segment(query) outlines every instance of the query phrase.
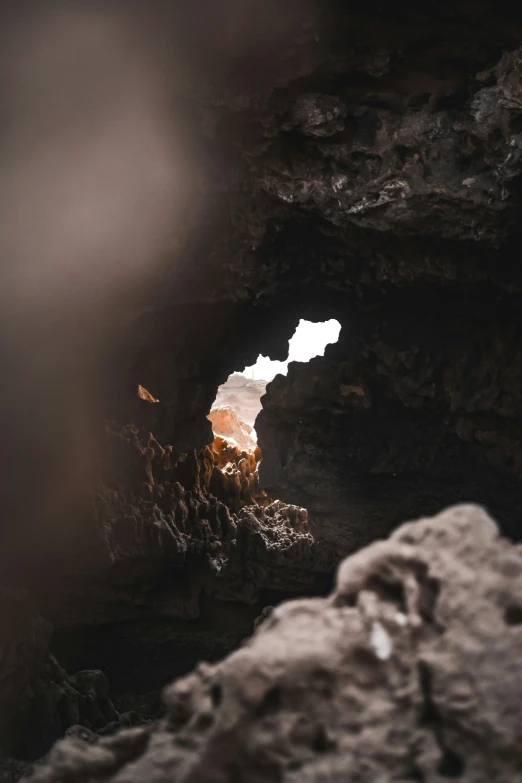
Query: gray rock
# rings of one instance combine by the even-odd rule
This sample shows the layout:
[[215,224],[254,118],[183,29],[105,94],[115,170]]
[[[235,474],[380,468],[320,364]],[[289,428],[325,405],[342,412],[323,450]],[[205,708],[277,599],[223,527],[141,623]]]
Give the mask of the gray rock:
[[330,597],[292,601],[277,607],[246,645],[216,666],[201,665],[189,676],[171,685],[163,694],[168,714],[156,727],[129,729],[90,747],[68,739],[57,744],[42,767],[33,772],[32,783],[72,783],[80,780],[119,783],[218,783],[227,781],[306,783],[421,781],[436,783],[453,776],[467,783],[497,783],[521,780],[522,685],[519,674],[522,651],[522,550],[499,537],[496,525],[479,506],[455,506],[436,516],[403,525],[386,541],[379,541],[344,561],[339,569],[336,588]]

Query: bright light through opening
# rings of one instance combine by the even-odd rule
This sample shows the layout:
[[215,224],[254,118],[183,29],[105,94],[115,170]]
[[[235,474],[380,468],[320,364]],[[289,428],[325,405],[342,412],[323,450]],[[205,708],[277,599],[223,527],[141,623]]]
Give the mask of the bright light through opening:
[[341,327],[340,323],[334,319],[321,323],[314,323],[309,321],[301,320],[293,336],[289,342],[289,353],[287,361],[275,361],[260,355],[256,363],[244,369],[243,373],[247,378],[270,381],[278,374],[286,375],[289,363],[293,361],[307,362],[314,357],[324,354],[326,345],[337,342]]
[[[316,356],[323,355],[328,344],[337,342],[341,327],[338,321],[332,319],[326,322],[317,323],[301,320],[293,336],[289,342],[289,355],[285,362],[276,361],[260,356],[255,364],[231,375],[225,383],[220,386],[209,417],[212,422],[214,433],[238,441],[247,435],[255,444],[257,437],[253,428],[255,420],[261,408],[261,398],[265,393],[267,384],[278,374],[287,375],[289,362],[295,361],[304,363]],[[215,410],[223,407],[232,409],[237,418],[228,414],[213,414]]]

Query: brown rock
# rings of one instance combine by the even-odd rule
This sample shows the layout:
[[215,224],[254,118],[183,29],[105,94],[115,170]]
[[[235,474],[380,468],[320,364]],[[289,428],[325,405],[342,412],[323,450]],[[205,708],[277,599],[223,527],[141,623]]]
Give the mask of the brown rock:
[[[101,671],[81,671],[72,676],[67,675],[49,650],[52,627],[36,613],[23,593],[0,588],[0,755],[28,760],[32,760],[44,754],[55,740],[62,736],[69,727],[79,724],[90,729],[97,730],[118,719],[118,714],[109,697],[109,685]],[[0,761],[0,776],[3,765]]]
[[394,781],[419,780],[435,783],[451,777],[475,783],[497,783],[520,780],[521,756],[522,691],[518,675],[522,644],[522,552],[499,536],[495,523],[476,506],[456,506],[435,517],[401,526],[387,542],[378,542],[345,561],[339,569],[336,589],[328,599],[299,600],[277,607],[263,623],[248,644],[214,667],[201,664],[192,675],[171,685],[164,693],[168,714],[155,729],[133,729],[90,747],[72,739],[60,742],[31,779],[35,783],[72,783],[81,780],[121,783],[248,780],[263,781]]
[[241,420],[231,406],[220,406],[212,409],[208,415],[208,419],[211,421],[214,434],[225,438],[230,441],[234,441],[241,450],[254,453],[257,443],[252,436],[252,427]]
[[30,717],[30,711],[36,685],[43,678],[52,626],[36,613],[22,593],[1,588],[0,596],[0,752],[8,756],[13,755],[19,750],[23,731]]

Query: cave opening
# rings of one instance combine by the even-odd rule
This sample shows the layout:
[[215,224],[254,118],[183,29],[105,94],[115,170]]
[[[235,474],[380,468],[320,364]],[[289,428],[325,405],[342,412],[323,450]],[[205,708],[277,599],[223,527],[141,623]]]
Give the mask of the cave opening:
[[338,340],[341,328],[339,321],[333,318],[326,321],[314,322],[301,318],[288,344],[288,354],[286,360],[275,360],[260,354],[254,364],[232,372],[224,383],[219,387],[209,415],[214,434],[235,440],[249,450],[255,451],[257,442],[257,434],[255,428],[255,421],[262,408],[262,397],[266,394],[267,385],[278,375],[286,376],[291,362],[305,363],[317,356],[323,356],[327,345],[335,344]]
[[[425,4],[412,15],[380,4],[354,9],[338,0],[217,0],[213,3],[137,0],[133,3],[53,3],[53,13],[7,0],[9,23],[0,26],[3,124],[0,213],[4,215],[6,262],[0,289],[4,363],[0,551],[0,780],[16,781],[33,759],[37,783],[103,781],[282,780],[350,775],[361,780],[470,778],[484,770],[495,780],[518,779],[522,695],[517,687],[522,621],[522,540],[522,268],[521,262],[522,12],[487,3]],[[337,343],[318,348],[306,327],[321,332],[328,317]],[[211,417],[226,405],[240,425],[226,434]]]
[[[146,385],[138,384],[136,395],[144,415],[150,412],[152,418],[142,420],[140,429],[122,431],[126,449],[140,454],[138,476],[148,460],[148,467],[141,477],[150,483],[157,514],[163,514],[185,537],[187,548],[176,563],[164,550],[171,545],[168,534],[162,531],[154,557],[138,548],[125,553],[126,566],[111,575],[115,603],[130,589],[139,596],[135,610],[122,613],[96,609],[96,619],[90,625],[75,621],[54,631],[51,650],[68,671],[99,670],[108,678],[112,700],[119,712],[137,712],[142,716],[157,716],[162,683],[189,672],[200,659],[214,661],[236,648],[271,612],[273,607],[292,597],[324,595],[331,589],[336,557],[322,552],[310,531],[308,510],[297,501],[287,502],[262,487],[259,470],[262,454],[255,427],[268,385],[287,382],[287,376],[310,365],[313,360],[328,364],[328,351],[339,339],[342,324],[337,320],[315,321],[298,320],[289,340],[286,359],[272,359],[260,354],[255,363],[233,372],[219,388],[208,416],[212,425],[214,440],[204,447],[184,453],[171,446],[160,445],[146,429],[157,427],[156,410],[161,414],[168,392],[161,391],[146,377]],[[273,547],[269,561],[259,563],[247,553],[250,547],[261,548]],[[310,551],[310,565],[304,568],[296,558],[303,547]],[[138,516],[135,499],[131,499],[124,513]],[[286,570],[280,568],[277,550],[288,559]],[[121,516],[120,507],[108,513]]]

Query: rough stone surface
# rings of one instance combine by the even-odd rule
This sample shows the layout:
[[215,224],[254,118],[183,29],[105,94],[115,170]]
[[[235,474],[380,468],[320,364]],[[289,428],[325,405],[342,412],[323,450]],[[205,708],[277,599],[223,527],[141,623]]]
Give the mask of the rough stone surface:
[[240,373],[234,373],[228,378],[226,382],[219,387],[213,407],[228,406],[234,409],[241,420],[252,427],[261,408],[261,397],[265,394],[267,382],[260,379],[250,379]]
[[386,532],[402,519],[461,499],[485,502],[510,536],[520,535],[517,511],[522,495],[519,408],[522,278],[520,274],[520,64],[521,16],[484,5],[459,4],[453,11],[432,4],[401,22],[399,8],[357,9],[326,2],[310,20],[305,8],[284,66],[274,54],[272,90],[243,89],[240,100],[229,90],[212,84],[215,103],[204,115],[213,119],[209,149],[242,150],[227,192],[231,218],[223,221],[211,254],[210,292],[200,281],[190,295],[202,305],[196,324],[177,302],[140,320],[139,340],[131,346],[130,380],[143,382],[162,403],[154,408],[151,428],[161,442],[196,441],[203,433],[201,420],[227,370],[253,362],[258,353],[284,359],[287,340],[300,316],[313,319],[337,318],[342,325],[341,343],[326,361],[269,384],[256,429],[265,458],[260,474],[270,496],[310,507],[313,530],[345,553]]
[[[157,67],[180,124],[179,155],[193,166],[190,179],[199,195],[181,234],[145,285],[133,278],[132,297],[104,301],[91,318],[92,300],[68,301],[62,289],[28,319],[26,302],[2,308],[5,335],[22,335],[21,346],[12,337],[5,346],[10,381],[2,410],[6,469],[1,478],[7,516],[15,521],[3,529],[2,565],[17,584],[32,574],[36,592],[77,556],[76,543],[92,525],[92,515],[80,513],[78,495],[89,492],[95,479],[90,470],[107,447],[99,423],[106,417],[150,431],[160,445],[187,454],[213,442],[207,415],[217,391],[233,369],[254,363],[259,353],[285,360],[288,340],[300,318],[340,320],[342,345],[316,398],[311,377],[292,369],[280,387],[269,385],[258,433],[265,452],[266,483],[286,502],[310,506],[313,530],[345,552],[383,533],[407,515],[421,513],[461,498],[485,501],[510,535],[517,536],[521,481],[519,394],[522,278],[520,270],[520,48],[522,21],[521,11],[491,3],[428,4],[410,14],[402,3],[354,8],[334,0],[322,3],[266,0],[261,11],[252,1],[221,0],[213,14],[195,2],[183,12],[177,3],[141,4],[143,37],[153,36]],[[134,483],[133,498],[115,501],[136,535],[169,534],[150,514],[150,480]],[[22,505],[19,501],[28,483],[35,489]],[[54,346],[51,364],[41,344]],[[28,352],[41,360],[27,364]]]
[[29,718],[36,685],[44,676],[45,663],[52,629],[49,623],[37,614],[21,593],[6,589],[0,589],[0,646],[0,752],[8,756],[13,755],[19,750],[22,732]]
[[322,594],[329,589],[337,560],[331,548],[316,543],[309,530],[306,510],[299,507],[271,501],[258,489],[257,455],[239,450],[235,444],[219,437],[201,452],[177,453],[170,447],[162,448],[150,434],[136,428],[108,426],[106,444],[107,472],[93,499],[93,512],[77,545],[77,552],[63,565],[58,586],[55,581],[33,594],[33,600],[54,624],[53,652],[68,672],[86,668],[99,668],[108,676],[112,693],[133,692],[138,695],[161,688],[174,677],[190,671],[200,658],[217,660],[236,647],[250,632],[255,618],[265,605],[302,594]]
[[42,590],[33,598],[56,627],[71,627],[155,616],[177,619],[196,619],[200,613],[200,599],[206,595],[228,601],[255,604],[262,590],[281,589],[292,595],[295,589],[324,590],[337,562],[329,549],[317,544],[308,529],[306,511],[280,503],[272,504],[258,488],[256,456],[219,437],[201,452],[181,453],[160,446],[151,434],[131,427],[107,429],[107,453],[112,472],[94,496],[92,517],[62,577],[61,589]]
[[29,763],[7,757],[0,756],[0,779],[1,783],[15,783],[22,778],[27,776],[32,772],[33,768]]
[[252,427],[240,419],[234,409],[230,406],[219,406],[211,408],[208,418],[212,424],[212,428],[215,435],[219,435],[229,440],[233,440],[241,450],[253,453],[257,445],[254,437],[252,437]]
[[[1,385],[0,572],[6,585],[29,588],[32,601],[64,631],[80,623],[112,639],[146,637],[151,652],[159,636],[172,642],[183,623],[182,648],[204,657],[208,638],[223,652],[227,627],[250,626],[263,607],[295,593],[323,594],[335,559],[387,533],[403,520],[459,500],[481,500],[512,538],[519,540],[522,492],[521,421],[522,268],[520,264],[522,14],[518,6],[494,2],[405,4],[257,0],[175,3],[136,0],[105,12],[105,4],[82,4],[82,12],[96,14],[95,26],[82,25],[81,46],[66,31],[79,17],[60,5],[41,28],[15,3],[5,3],[8,22],[0,29],[0,80],[6,100],[0,156],[6,268],[0,285]],[[300,320],[337,319],[342,325],[340,344],[306,368],[290,367],[287,378],[270,384],[256,429],[264,453],[261,476],[269,496],[311,511],[306,531],[298,511],[269,513],[249,506],[256,477],[238,453],[217,467],[208,413],[219,387],[235,368],[253,365],[259,353],[284,361],[289,338]],[[130,155],[123,137],[133,143],[157,118],[174,166],[142,166],[149,144]],[[151,171],[155,181],[177,183],[175,216],[164,199],[157,211],[148,197]],[[165,244],[140,220],[156,211],[168,214]],[[145,99],[143,112],[131,105],[120,134],[118,111],[128,99],[127,87]],[[116,208],[112,190],[129,176],[139,193],[125,187],[123,211]],[[131,57],[119,68],[117,54],[133,38],[144,59]],[[31,673],[38,644],[26,643],[21,669]],[[89,228],[93,207],[100,210],[107,231]],[[108,161],[99,178],[91,164],[109,147]],[[156,661],[147,668],[159,676],[165,671]],[[112,672],[126,657],[113,654]],[[101,57],[97,35],[109,46]]]
[[402,525],[387,541],[377,542],[341,563],[335,589],[329,598],[293,601],[275,608],[246,645],[216,666],[201,665],[190,675],[165,690],[166,717],[155,727],[132,729],[91,746],[75,739],[59,742],[31,779],[35,783],[72,783],[79,780],[125,783],[185,781],[388,781],[420,780],[435,783],[451,778],[471,783],[519,781],[522,762],[520,736],[522,696],[518,674],[522,645],[522,552],[499,536],[496,524],[477,506],[455,506],[437,516]]
[[33,760],[44,754],[55,740],[62,736],[74,724],[93,731],[104,729],[111,723],[120,726],[120,718],[109,697],[109,685],[102,671],[80,671],[71,676],[66,673],[49,651],[52,629],[49,623],[36,613],[29,603],[25,594],[3,588],[0,591],[1,612],[0,619],[2,624],[0,664],[0,756],[8,757],[4,764],[0,759],[0,772],[15,774],[18,765],[13,759]]
[[438,302],[424,302],[423,312],[398,313],[393,305],[374,313],[352,316],[344,325],[338,345],[328,347],[325,355],[305,364],[291,363],[287,377],[278,377],[269,385],[256,426],[263,455],[260,472],[261,483],[272,496],[306,505],[310,512],[313,534],[334,544],[343,555],[386,533],[403,518],[418,515],[423,507],[431,512],[455,499],[480,501],[502,519],[503,528],[511,537],[519,538],[518,506],[521,501],[522,453],[520,449],[521,324],[517,314],[477,301],[464,315],[461,304],[447,304],[443,319],[437,320]]

